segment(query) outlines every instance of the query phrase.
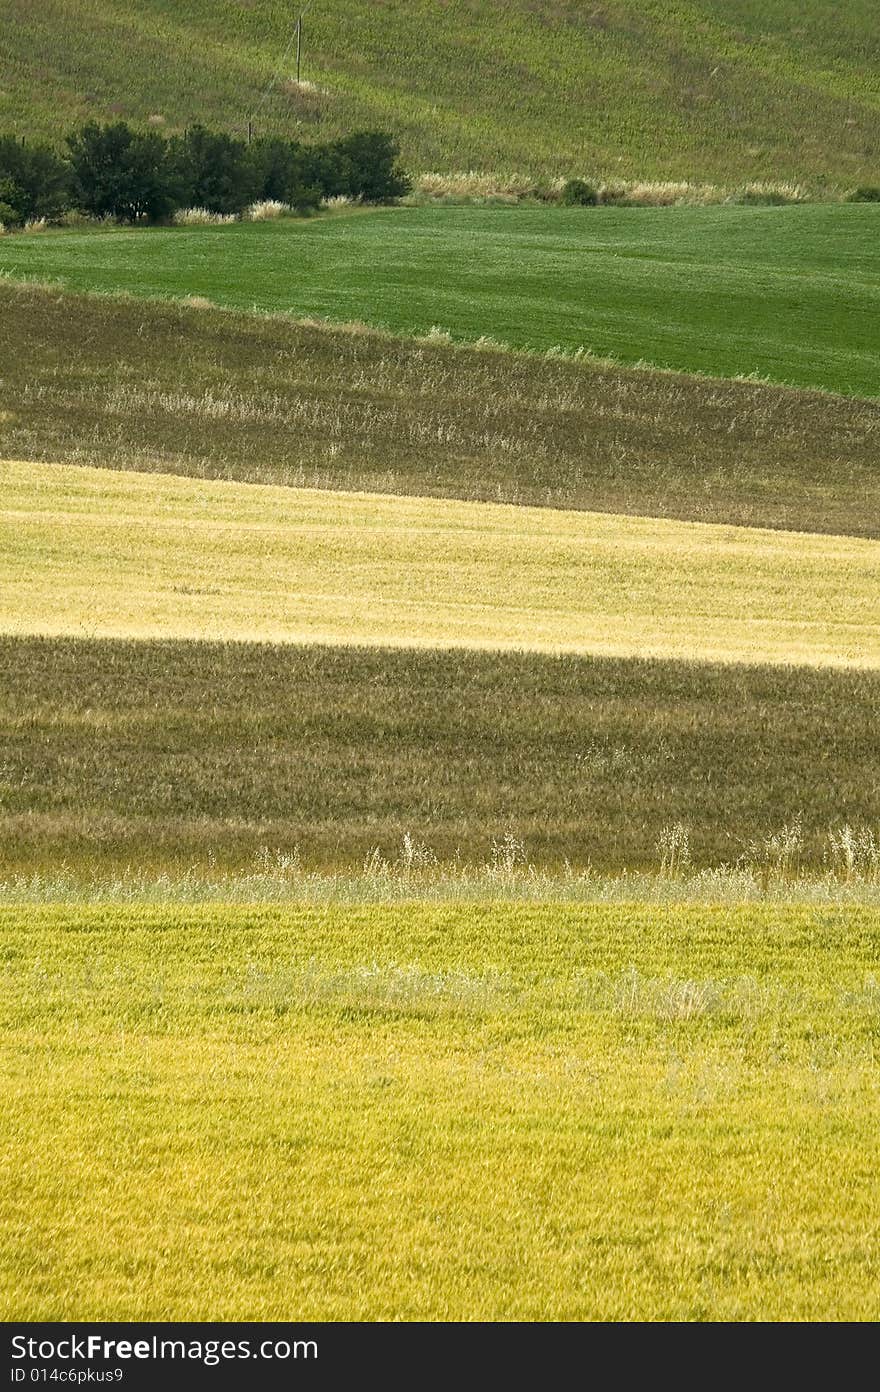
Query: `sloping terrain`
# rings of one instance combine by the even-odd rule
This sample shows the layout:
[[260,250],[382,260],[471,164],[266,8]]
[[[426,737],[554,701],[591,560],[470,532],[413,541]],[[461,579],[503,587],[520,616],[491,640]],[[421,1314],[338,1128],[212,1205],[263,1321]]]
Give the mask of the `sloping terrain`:
[[880,205],[557,209],[403,208],[349,216],[201,228],[77,231],[0,238],[0,273],[59,281],[71,289],[181,298],[196,296],[227,306],[346,321],[358,320],[403,334],[425,335],[438,328],[465,342],[489,339],[532,352],[577,351],[718,377],[749,376],[867,397],[880,395]]
[[261,0],[0,0],[0,127],[57,139],[75,122],[121,116],[170,132],[192,121],[323,138],[369,124],[397,132],[409,167],[808,182],[810,206],[595,209],[424,207],[202,229],[86,230],[0,237],[0,1088],[10,1163],[0,1167],[0,1312],[6,1319],[855,1320],[876,1318],[880,792],[880,293],[877,208],[821,198],[880,178],[880,43],[873,0],[345,0],[308,7],[304,85],[291,81],[293,7]]
[[873,0],[674,0],[589,0],[317,0],[305,18],[305,87],[297,87],[290,40],[298,7],[266,0],[0,0],[0,127],[55,136],[77,122],[122,116],[178,129],[198,119],[242,130],[252,115],[259,129],[322,136],[365,126],[385,126],[399,134],[407,162],[416,169],[518,168],[539,173],[576,172],[731,180],[787,176],[849,184],[880,182],[880,44]]
[[132,299],[74,295],[0,280],[0,458],[53,460],[221,479],[517,503],[880,537],[880,403],[768,386],[489,351],[295,323],[288,319]]
[[165,637],[505,649],[869,667],[880,667],[880,542],[561,510],[216,482],[79,467],[0,462],[0,630],[10,633],[155,638]]

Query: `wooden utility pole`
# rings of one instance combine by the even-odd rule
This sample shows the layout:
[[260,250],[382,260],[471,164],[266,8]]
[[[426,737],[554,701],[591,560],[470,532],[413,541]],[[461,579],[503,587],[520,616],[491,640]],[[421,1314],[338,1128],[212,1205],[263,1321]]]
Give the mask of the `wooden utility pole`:
[[309,3],[304,6],[298,18],[296,28],[296,81],[298,86],[301,81],[301,68],[303,25],[304,14],[310,9],[315,0],[309,0]]

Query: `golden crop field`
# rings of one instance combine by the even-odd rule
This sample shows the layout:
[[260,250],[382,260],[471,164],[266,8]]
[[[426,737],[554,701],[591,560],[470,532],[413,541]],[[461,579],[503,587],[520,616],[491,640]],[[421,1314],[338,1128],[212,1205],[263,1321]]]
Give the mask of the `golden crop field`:
[[53,465],[8,462],[0,466],[0,628],[7,633],[151,638],[172,637],[541,650],[872,667],[880,665],[880,542],[850,537],[829,537],[676,521],[431,499],[269,487]]
[[4,1132],[17,1160],[1,1172],[3,1314],[6,1319],[873,1319],[880,1294],[876,1137],[880,1114],[875,1062],[880,924],[876,911],[769,907],[432,905],[294,907],[137,907],[0,909],[7,1041],[3,1068]]

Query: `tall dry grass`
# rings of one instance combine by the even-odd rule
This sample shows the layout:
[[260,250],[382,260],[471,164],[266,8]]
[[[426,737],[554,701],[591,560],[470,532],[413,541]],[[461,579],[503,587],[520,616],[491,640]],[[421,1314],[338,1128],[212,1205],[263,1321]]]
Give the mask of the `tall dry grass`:
[[291,215],[293,210],[289,204],[278,200],[270,199],[264,199],[250,205],[243,215],[248,221],[271,221]]
[[679,822],[663,829],[658,845],[654,868],[610,873],[564,863],[561,868],[533,864],[521,839],[509,831],[493,838],[490,858],[485,862],[442,861],[419,834],[406,831],[397,852],[386,856],[377,845],[357,864],[332,870],[305,866],[298,850],[260,849],[249,865],[232,871],[222,868],[209,856],[187,868],[158,872],[129,863],[114,872],[84,872],[62,864],[25,873],[0,871],[0,904],[81,903],[375,903],[414,900],[437,902],[508,901],[542,903],[767,903],[880,905],[880,839],[874,827],[844,825],[827,830],[825,871],[808,870],[796,864],[797,820],[768,835],[734,863],[696,869],[689,861],[689,829]]
[[176,226],[193,226],[228,225],[237,221],[236,215],[218,213],[202,207],[192,207],[184,209],[178,209],[173,216],[173,221]]
[[[753,181],[740,185],[725,185],[687,180],[599,179],[593,176],[577,175],[597,189],[598,204],[637,207],[704,206],[743,202],[798,203],[817,198],[805,185],[789,181]],[[406,202],[520,203],[528,201],[559,202],[568,179],[559,176],[543,181],[525,174],[470,170],[448,173],[432,171],[415,176],[413,190]],[[821,201],[844,201],[845,194],[840,191],[833,193],[823,192]]]
[[0,409],[10,413],[1,444],[6,457],[62,460],[250,481],[467,498],[880,536],[877,468],[880,403],[767,386],[759,380],[728,381],[618,365],[581,352],[551,348],[539,356],[512,352],[486,334],[473,347],[451,344],[442,328],[420,342],[377,332],[364,324],[250,315],[214,308],[203,294],[173,305],[66,294],[56,285],[22,285],[0,279]]

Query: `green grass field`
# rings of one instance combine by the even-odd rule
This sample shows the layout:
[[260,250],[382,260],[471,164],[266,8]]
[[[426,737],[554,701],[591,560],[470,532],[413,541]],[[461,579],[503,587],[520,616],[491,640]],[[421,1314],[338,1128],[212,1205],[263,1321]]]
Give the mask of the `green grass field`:
[[[782,0],[611,0],[586,6],[577,0],[507,1],[342,0],[314,5],[306,19],[305,91],[292,84],[292,55],[257,114],[257,129],[324,136],[376,124],[398,132],[408,162],[417,169],[520,168],[543,174],[585,172],[719,180],[790,177],[847,184],[880,182],[880,98],[876,14],[872,1]],[[79,0],[2,0],[3,64],[0,126],[55,135],[87,119],[162,117],[170,130],[201,120],[242,129],[279,64],[297,13],[279,0],[102,0],[100,5]]]
[[8,633],[152,638],[163,637],[507,649],[867,667],[880,667],[880,545],[877,541],[496,504],[247,485],[71,466],[4,462],[0,464],[0,630]]
[[287,319],[120,298],[74,296],[0,280],[0,458],[54,460],[257,482],[477,499],[880,537],[880,402],[564,360],[551,360],[295,324]]
[[814,872],[826,869],[827,829],[845,824],[877,831],[880,772],[876,736],[879,672],[428,650],[0,638],[0,881],[15,873],[56,880],[65,865],[75,878],[111,879],[127,866],[152,874],[252,869],[262,849],[300,855],[306,867],[353,869],[375,849],[395,862],[408,834],[448,863],[491,863],[493,842],[512,834],[537,866],[657,870],[662,829],[679,822],[688,827],[695,867],[760,860],[762,844],[800,813],[803,823],[802,864]]
[[880,395],[880,272],[876,250],[880,213],[873,205],[814,205],[788,208],[534,209],[417,208],[384,210],[365,216],[208,228],[63,232],[0,239],[0,272],[58,280],[76,290],[128,291],[149,296],[201,296],[226,305],[366,322],[408,334],[426,334],[435,325],[468,342],[487,335],[517,348],[545,351],[556,346],[718,376],[757,374],[775,381],[866,396]]
[[2,1170],[2,1313],[6,1319],[496,1319],[823,1320],[874,1319],[880,1294],[875,1256],[878,1231],[876,1040],[878,913],[758,908],[518,908],[492,906],[329,909],[2,909],[5,1133],[17,1163]]

